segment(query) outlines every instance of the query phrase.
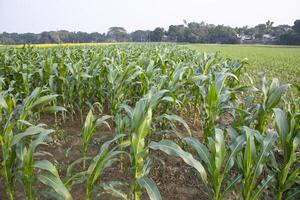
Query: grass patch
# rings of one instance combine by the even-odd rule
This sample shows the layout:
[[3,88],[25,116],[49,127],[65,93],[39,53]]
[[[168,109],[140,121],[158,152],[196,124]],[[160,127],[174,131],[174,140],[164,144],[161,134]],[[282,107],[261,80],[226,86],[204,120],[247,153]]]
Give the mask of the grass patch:
[[248,58],[249,66],[247,67],[247,71],[250,75],[254,77],[259,72],[265,72],[267,77],[270,79],[272,77],[278,77],[281,82],[287,83],[291,83],[300,84],[300,46],[287,46],[265,45],[222,45],[216,44],[190,44],[185,46],[193,49],[208,52],[219,52],[222,56],[240,58],[238,59]]

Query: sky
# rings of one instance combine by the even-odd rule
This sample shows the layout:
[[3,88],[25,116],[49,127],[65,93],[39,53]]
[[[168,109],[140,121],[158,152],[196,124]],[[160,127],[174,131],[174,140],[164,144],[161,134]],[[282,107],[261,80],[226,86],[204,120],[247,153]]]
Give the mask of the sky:
[[110,26],[122,26],[129,32],[139,29],[144,30],[152,30],[157,27],[163,27],[167,29],[170,24],[183,24],[183,20],[190,22],[194,21],[199,22],[203,21],[212,24],[220,24],[234,26],[253,26],[260,23],[264,23],[268,20],[274,21],[275,25],[282,24],[287,24],[292,25],[295,20],[300,18],[300,0],[197,0],[0,0],[0,32],[15,32],[22,33],[29,32],[38,33],[43,31],[58,30],[62,30],[106,33]]

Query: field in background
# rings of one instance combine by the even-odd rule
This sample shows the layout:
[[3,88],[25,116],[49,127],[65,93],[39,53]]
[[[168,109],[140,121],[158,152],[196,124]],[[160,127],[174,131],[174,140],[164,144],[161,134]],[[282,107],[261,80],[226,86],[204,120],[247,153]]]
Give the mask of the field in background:
[[270,79],[272,77],[278,77],[282,82],[300,84],[300,46],[291,46],[257,45],[226,45],[204,44],[190,44],[184,46],[204,52],[219,52],[223,56],[233,58],[240,58],[238,59],[248,58],[249,65],[246,71],[254,77],[258,72],[265,72],[267,77]]
[[[264,45],[236,45],[214,44],[187,44],[186,47],[204,52],[212,53],[219,52],[221,56],[225,57],[242,59],[247,58],[249,65],[247,68],[247,72],[253,77],[257,77],[257,72],[265,72],[267,77],[270,79],[272,77],[278,77],[281,82],[288,83],[300,84],[300,46],[286,46]],[[127,44],[125,43],[66,43],[64,44],[34,44],[33,46],[44,48],[53,47],[62,47],[69,46],[67,47],[86,46],[104,46],[118,44]],[[22,47],[25,45],[0,45],[0,48],[9,47],[7,46],[16,47]]]
[[[109,45],[124,44],[124,41],[123,43],[119,43],[115,42],[113,43],[69,43],[53,44],[32,44],[32,46],[43,48],[54,47],[71,47],[76,46],[74,47],[79,46],[105,46]],[[19,44],[21,45],[0,45],[0,49],[2,47],[17,47],[19,48],[24,46],[24,44]]]

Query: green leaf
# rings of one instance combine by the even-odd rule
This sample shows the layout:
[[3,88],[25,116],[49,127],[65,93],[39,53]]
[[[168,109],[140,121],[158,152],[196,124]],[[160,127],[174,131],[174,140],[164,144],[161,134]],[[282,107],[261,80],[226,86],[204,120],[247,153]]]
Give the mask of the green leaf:
[[274,90],[268,97],[266,103],[266,110],[268,110],[274,108],[279,102],[284,92],[288,89],[290,85],[282,85],[275,89]]
[[240,175],[237,176],[232,180],[230,182],[226,187],[224,190],[223,194],[227,194],[226,193],[231,191],[237,183],[241,181],[242,177],[241,173]]
[[231,168],[233,164],[230,164],[234,162],[235,157],[239,151],[241,151],[245,144],[246,143],[245,138],[245,137],[241,135],[242,136],[238,136],[232,146],[231,151],[231,152],[226,163],[226,165],[224,169],[224,170],[226,174]]
[[271,176],[269,175],[266,180],[263,180],[261,185],[259,185],[258,189],[255,193],[251,198],[252,200],[256,200],[259,199],[259,198],[262,193],[272,180],[274,177],[274,175]]
[[31,106],[31,108],[38,107],[36,106],[44,105],[54,100],[55,100],[58,95],[45,95],[47,96],[43,96],[37,99]]
[[284,186],[286,189],[290,189],[296,182],[300,180],[300,165],[298,165],[289,175],[284,185]]
[[46,112],[52,113],[61,112],[66,112],[67,111],[64,107],[60,106],[49,106],[42,108],[41,111]]
[[46,160],[40,160],[42,161],[37,161],[34,163],[34,167],[37,168],[47,171],[54,175],[54,176],[59,177],[59,176],[58,172],[56,168],[50,161]]
[[160,117],[163,118],[165,118],[170,121],[176,121],[182,124],[188,132],[191,137],[191,132],[189,127],[188,125],[184,120],[184,119],[177,115],[174,115],[164,114]]
[[160,90],[160,91],[154,94],[150,99],[150,107],[153,108],[158,104],[159,100],[161,100],[165,95],[168,91],[169,90]]
[[0,94],[0,109],[1,107],[7,110],[8,108],[8,106],[3,96]]
[[260,174],[261,172],[261,168],[263,164],[263,163],[270,153],[273,143],[276,141],[277,137],[277,135],[273,133],[268,133],[264,140],[263,139],[263,144],[261,152],[258,158],[257,159],[256,166],[253,175],[254,175],[252,179],[252,183],[250,184],[254,185],[256,183],[254,183],[256,179]]
[[297,188],[296,188],[291,191],[289,191],[286,197],[286,200],[293,200],[300,199],[297,197],[300,197],[300,191],[299,187]]
[[192,137],[185,137],[187,138],[183,138],[183,141],[187,143],[189,145],[193,147],[197,152],[199,158],[207,165],[207,169],[211,172],[212,166],[210,162],[211,158],[211,155],[207,147],[202,144],[196,139]]
[[217,91],[215,85],[211,85],[206,97],[206,101],[208,106],[210,109],[214,109],[218,107],[219,103],[219,96]]
[[44,184],[50,187],[54,190],[66,200],[72,200],[72,197],[70,193],[63,183],[62,182],[59,177],[56,176],[51,173],[47,172],[43,172],[45,173],[40,173],[37,178],[38,178],[39,182],[40,181]]
[[113,118],[111,117],[113,116],[105,115],[96,120],[95,125],[97,127],[103,125],[101,124],[105,124],[110,130],[110,126],[107,121],[108,119]]
[[163,140],[159,142],[151,142],[149,146],[149,148],[153,149],[154,150],[160,150],[171,156],[176,156],[182,158],[185,163],[194,168],[199,172],[203,182],[206,184],[207,184],[207,174],[204,168],[200,162],[195,159],[194,158],[190,153],[184,151],[180,146],[173,142],[169,140]]
[[42,133],[49,134],[55,131],[53,130],[47,130],[43,128],[34,126],[35,127],[30,127],[25,130],[25,132],[21,133],[18,134],[13,137],[12,141],[12,145],[14,145],[20,142],[20,140],[21,140],[25,137],[35,135]]
[[150,199],[151,200],[160,200],[162,199],[159,191],[156,185],[150,178],[146,177],[143,177],[139,179],[138,182],[141,187],[145,188],[147,192]]
[[109,181],[111,182],[103,183],[99,186],[102,187],[102,188],[105,192],[102,193],[108,193],[115,197],[125,200],[129,200],[129,199],[126,193],[125,193],[121,190],[116,187],[125,186],[128,184],[122,182],[116,181]]
[[286,142],[285,143],[288,134],[289,132],[289,126],[286,115],[285,114],[281,109],[277,108],[275,108],[274,110],[273,108],[275,115],[275,119],[278,132],[279,135],[281,140],[282,145],[284,146]]
[[223,163],[225,159],[226,151],[224,137],[223,133],[221,129],[215,129],[214,141],[213,142],[215,154],[214,153],[215,166],[219,172],[221,170]]

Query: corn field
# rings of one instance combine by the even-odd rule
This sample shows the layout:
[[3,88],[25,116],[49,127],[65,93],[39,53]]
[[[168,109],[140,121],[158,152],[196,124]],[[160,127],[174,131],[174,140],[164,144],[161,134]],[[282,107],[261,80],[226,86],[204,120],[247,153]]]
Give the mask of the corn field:
[[[66,199],[117,199],[136,200],[149,199],[153,200],[170,199],[162,190],[163,186],[153,174],[168,172],[172,163],[179,162],[181,167],[186,167],[179,173],[187,181],[199,184],[188,189],[201,191],[194,197],[181,199],[210,199],[214,200],[231,199],[253,200],[260,199],[295,200],[300,198],[300,88],[291,84],[281,84],[277,78],[267,77],[262,73],[253,78],[244,72],[248,62],[241,60],[223,58],[216,54],[207,54],[176,45],[150,44],[128,44],[124,45],[40,48],[25,46],[21,48],[8,48],[0,50],[0,199]],[[72,134],[67,135],[63,129],[69,124],[79,125],[80,129],[72,128]],[[126,175],[111,179],[108,172],[112,175],[118,173]],[[172,182],[177,176],[164,178],[166,182]],[[72,143],[66,143],[67,138],[79,141]],[[259,79],[259,85],[254,84],[254,79]],[[58,149],[63,149],[62,154],[58,155]]]

